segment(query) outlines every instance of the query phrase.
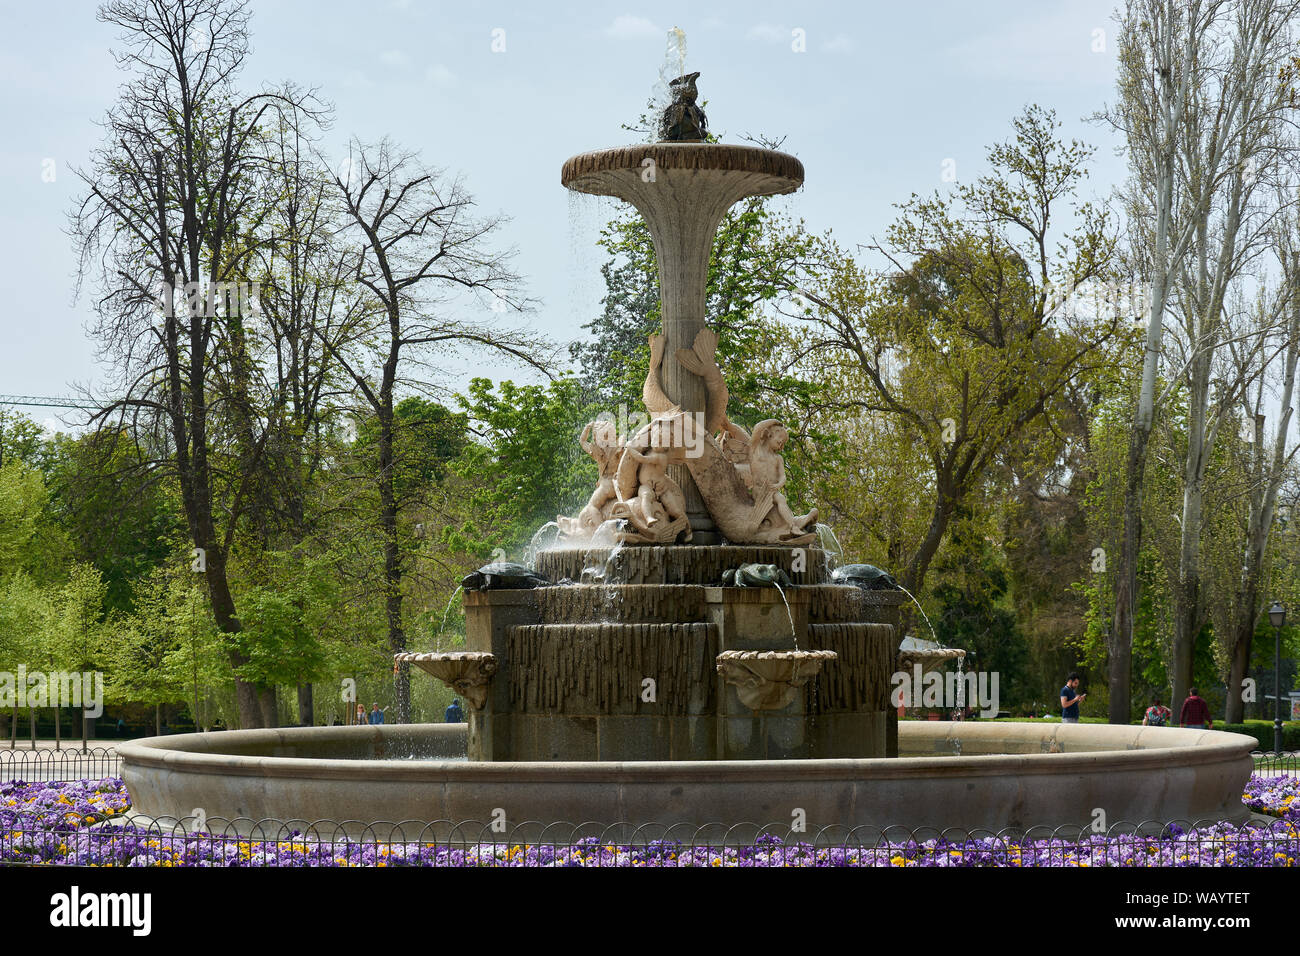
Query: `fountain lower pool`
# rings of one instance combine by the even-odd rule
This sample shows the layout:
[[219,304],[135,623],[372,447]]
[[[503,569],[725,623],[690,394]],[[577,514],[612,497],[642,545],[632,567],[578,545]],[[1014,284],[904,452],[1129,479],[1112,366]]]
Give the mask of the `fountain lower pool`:
[[830,825],[867,831],[897,826],[973,831],[1092,825],[1099,807],[1112,827],[1154,821],[1245,820],[1241,791],[1252,769],[1252,737],[1189,729],[1036,723],[903,721],[898,732],[902,758],[782,760],[609,762],[479,762],[448,759],[465,748],[466,725],[297,728],[183,735],[124,743],[117,748],[136,813],[163,819],[185,817],[200,807],[208,819],[238,820],[234,827],[248,833],[260,819],[337,821],[345,832],[360,833],[373,821],[432,823],[430,839],[450,839],[458,824],[505,819],[512,839],[538,839],[549,822],[610,824],[623,839],[676,827],[681,833],[719,823],[790,824],[799,811],[811,832]]

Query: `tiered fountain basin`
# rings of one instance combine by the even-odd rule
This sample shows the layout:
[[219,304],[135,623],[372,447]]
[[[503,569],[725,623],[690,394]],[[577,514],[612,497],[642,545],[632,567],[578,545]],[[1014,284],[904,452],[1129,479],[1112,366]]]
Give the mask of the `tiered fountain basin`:
[[[471,761],[639,761],[883,757],[895,753],[896,716],[888,704],[897,657],[896,623],[903,594],[829,583],[824,551],[814,548],[680,545],[548,550],[538,554],[537,571],[560,585],[465,592],[466,655],[489,655],[498,664],[481,705],[467,709]],[[748,563],[776,564],[796,583],[788,587],[719,587],[724,570]],[[421,666],[418,654],[398,658]]]
[[544,839],[547,823],[590,823],[615,826],[610,838],[655,839],[669,830],[688,840],[697,828],[715,825],[704,838],[722,841],[729,824],[790,824],[802,810],[810,833],[831,825],[869,834],[887,826],[978,831],[1092,825],[1100,808],[1111,827],[1154,821],[1245,820],[1241,795],[1252,769],[1253,737],[1192,729],[1028,723],[903,721],[898,736],[903,758],[636,762],[455,762],[446,758],[466,745],[464,724],[257,730],[151,738],[118,745],[124,776],[138,814],[166,819],[186,817],[200,807],[209,820],[233,821],[245,833],[260,819],[338,821],[349,834],[365,832],[364,823],[418,821],[403,830],[432,839],[483,839],[482,827],[454,827],[472,820],[486,824],[503,810],[512,840]]

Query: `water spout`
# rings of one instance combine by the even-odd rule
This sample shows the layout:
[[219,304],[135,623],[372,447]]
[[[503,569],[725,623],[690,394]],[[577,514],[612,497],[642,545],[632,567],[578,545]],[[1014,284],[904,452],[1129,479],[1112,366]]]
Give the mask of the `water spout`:
[[917,607],[931,632],[933,641],[942,648],[942,643],[938,640],[937,635],[929,619],[920,603],[913,594],[900,584],[896,584],[899,590],[903,591],[912,601]]
[[447,604],[444,613],[441,624],[435,637],[435,646],[436,650],[441,651],[441,637],[446,626],[447,620],[451,606],[458,596],[464,591],[463,585],[457,587]]
[[786,609],[790,622],[795,651],[799,650],[796,628],[791,609],[783,589],[778,581],[774,581],[773,584],[781,596]]
[[[554,521],[548,521],[537,530],[532,536],[529,543],[524,552],[524,564],[531,568],[535,568],[538,553],[556,544],[560,533],[558,524]],[[554,529],[554,534],[550,543],[545,547],[538,547],[538,540],[548,529]]]
[[[816,526],[820,546],[825,553],[825,569],[828,575],[843,559],[843,548],[832,527],[819,522]],[[828,538],[831,545],[828,547]]]

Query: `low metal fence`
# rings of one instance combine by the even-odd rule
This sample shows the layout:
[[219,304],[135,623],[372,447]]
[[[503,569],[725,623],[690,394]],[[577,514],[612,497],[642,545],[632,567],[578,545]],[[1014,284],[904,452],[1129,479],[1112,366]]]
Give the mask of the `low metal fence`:
[[991,832],[948,832],[900,827],[850,829],[834,826],[798,831],[784,825],[731,824],[635,827],[589,823],[524,824],[501,831],[489,822],[377,823],[364,825],[343,821],[205,820],[203,830],[187,830],[193,819],[179,824],[137,819],[87,828],[46,828],[32,821],[0,826],[0,865],[59,865],[216,867],[497,867],[910,867],[1163,867],[1167,866],[1294,867],[1300,860],[1300,827],[1282,820],[1241,824],[1174,822],[1114,825],[1106,834],[1077,827]]
[[[120,775],[120,759],[112,747],[93,747],[86,750],[75,749],[24,749],[0,750],[0,782],[15,780],[59,780],[92,779]],[[1257,751],[1252,754],[1257,774],[1300,776],[1300,752],[1288,752],[1280,753]]]
[[1258,774],[1300,776],[1300,752],[1285,752],[1281,753],[1257,751],[1251,754],[1255,762],[1255,769]]
[[[1089,827],[1038,827],[975,831],[927,828],[826,826],[801,830],[789,824],[719,823],[706,826],[604,824],[588,822],[418,821],[385,822],[228,819],[195,815],[178,820],[145,818],[129,812],[129,799],[120,785],[120,758],[108,747],[85,751],[0,751],[0,783],[9,785],[0,794],[0,865],[198,866],[267,867],[413,866],[434,867],[496,866],[727,867],[875,867],[880,866],[1141,867],[1160,866],[1283,867],[1300,865],[1300,820],[1257,817],[1242,825],[1205,821],[1114,821],[1102,832]],[[1255,753],[1256,778],[1300,775],[1300,754]]]
[[16,780],[26,781],[94,779],[120,776],[120,759],[113,748],[94,747],[85,749],[14,749],[0,750],[0,783]]

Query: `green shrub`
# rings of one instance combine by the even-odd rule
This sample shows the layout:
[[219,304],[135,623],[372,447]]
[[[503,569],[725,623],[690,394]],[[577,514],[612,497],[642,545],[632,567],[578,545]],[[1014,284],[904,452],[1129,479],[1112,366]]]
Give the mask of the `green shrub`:
[[[1213,729],[1222,731],[1242,734],[1253,737],[1259,742],[1261,751],[1272,751],[1274,743],[1274,729],[1271,721],[1251,720],[1243,724],[1229,724],[1216,722]],[[1283,748],[1287,751],[1300,751],[1300,722],[1283,722]]]

